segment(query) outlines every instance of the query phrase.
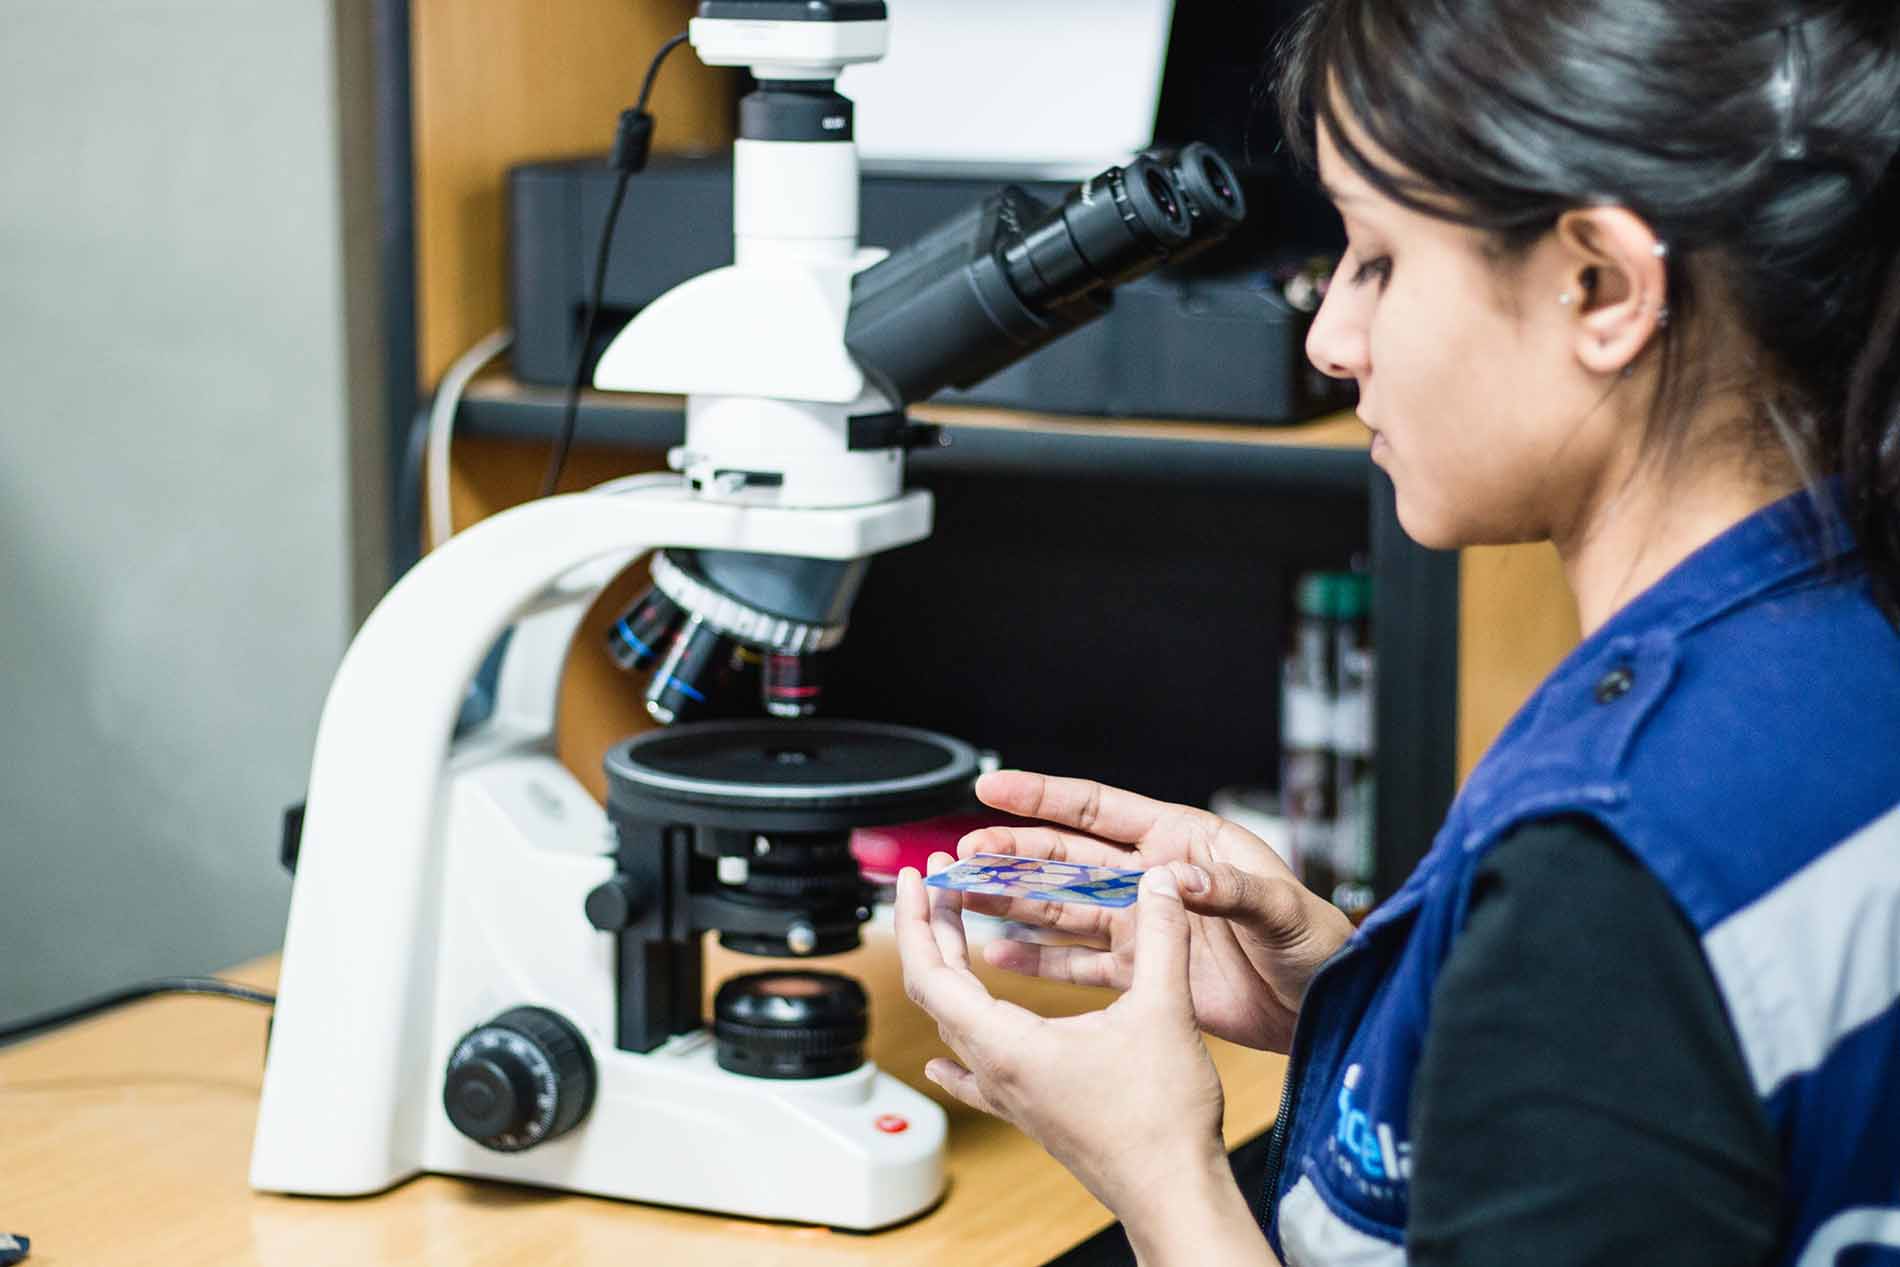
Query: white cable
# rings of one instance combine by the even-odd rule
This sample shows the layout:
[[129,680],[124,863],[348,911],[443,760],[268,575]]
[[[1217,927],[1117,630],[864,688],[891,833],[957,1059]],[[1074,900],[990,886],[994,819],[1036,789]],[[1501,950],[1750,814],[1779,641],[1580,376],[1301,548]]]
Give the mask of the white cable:
[[480,340],[451,365],[439,384],[431,408],[426,455],[426,493],[429,514],[428,549],[432,550],[453,536],[450,502],[450,446],[455,419],[462,396],[469,382],[491,361],[512,346],[512,331],[500,328]]

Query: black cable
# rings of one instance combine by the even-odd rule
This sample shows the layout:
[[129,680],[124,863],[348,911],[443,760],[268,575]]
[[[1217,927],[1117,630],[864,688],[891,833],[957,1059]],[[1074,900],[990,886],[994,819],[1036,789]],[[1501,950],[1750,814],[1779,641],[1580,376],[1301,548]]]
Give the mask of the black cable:
[[668,55],[689,39],[689,32],[681,32],[668,40],[656,54],[648,69],[644,78],[641,91],[634,110],[642,112],[646,110],[660,67]]
[[182,993],[224,997],[268,1005],[275,1004],[275,994],[214,978],[177,977],[157,979],[122,988],[73,1005],[40,1014],[0,1027],[0,1047],[34,1036],[42,1032],[80,1020],[121,1005],[161,994]]
[[654,123],[646,108],[658,73],[666,57],[690,38],[683,32],[662,45],[647,70],[636,106],[621,115],[610,163],[619,173],[598,244],[589,301],[582,324],[559,435],[545,476],[541,496],[550,496],[556,491],[577,427],[579,401],[595,324],[601,304],[614,231],[631,176],[645,167]]

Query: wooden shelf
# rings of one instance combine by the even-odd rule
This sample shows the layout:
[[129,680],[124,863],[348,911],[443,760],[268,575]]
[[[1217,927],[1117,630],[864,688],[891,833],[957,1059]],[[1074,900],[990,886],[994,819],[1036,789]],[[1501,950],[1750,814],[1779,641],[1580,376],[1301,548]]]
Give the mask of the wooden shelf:
[[1369,449],[1369,430],[1351,414],[1340,414],[1305,423],[1268,425],[1179,420],[1080,417],[970,405],[927,403],[912,407],[909,412],[914,419],[960,428],[991,428],[1074,436],[1274,447],[1364,453]]
[[[910,459],[914,473],[950,472],[1149,481],[1199,481],[1210,486],[1244,483],[1262,487],[1318,490],[1364,495],[1371,473],[1366,429],[1349,414],[1283,427],[1180,420],[1086,418],[927,401],[908,410],[913,418],[945,427],[947,446],[915,450]],[[505,373],[493,373],[470,384],[462,403],[457,433],[477,440],[549,441],[557,434],[566,400],[562,389],[522,383]],[[577,445],[658,454],[683,440],[684,420],[679,397],[588,391],[580,397]]]

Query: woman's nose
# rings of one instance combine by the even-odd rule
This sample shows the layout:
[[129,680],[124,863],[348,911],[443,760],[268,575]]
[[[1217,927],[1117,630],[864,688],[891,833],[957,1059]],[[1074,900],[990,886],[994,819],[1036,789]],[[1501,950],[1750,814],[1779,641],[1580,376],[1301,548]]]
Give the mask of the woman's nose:
[[1343,285],[1337,277],[1328,289],[1305,341],[1308,360],[1322,373],[1334,379],[1361,379],[1368,369],[1368,341],[1362,323],[1356,320],[1347,296],[1351,288]]

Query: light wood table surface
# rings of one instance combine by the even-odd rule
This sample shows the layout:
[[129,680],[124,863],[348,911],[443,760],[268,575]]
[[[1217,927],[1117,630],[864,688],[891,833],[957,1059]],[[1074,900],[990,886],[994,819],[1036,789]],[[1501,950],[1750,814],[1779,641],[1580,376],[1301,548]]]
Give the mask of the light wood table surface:
[[[817,963],[862,979],[872,996],[871,1057],[882,1067],[945,1105],[950,1117],[948,1196],[935,1210],[893,1229],[863,1234],[697,1213],[455,1178],[424,1176],[370,1198],[330,1199],[254,1194],[247,1186],[248,1158],[262,1078],[266,1009],[232,1000],[178,997],[150,1000],[0,1052],[0,1230],[33,1238],[28,1267],[240,1267],[408,1267],[562,1267],[585,1264],[745,1264],[749,1267],[804,1267],[809,1264],[981,1264],[985,1267],[1047,1262],[1108,1226],[1112,1218],[1068,1173],[1014,1128],[953,1103],[920,1074],[925,1060],[942,1051],[934,1024],[903,997],[894,947],[873,925],[862,950]],[[1269,1128],[1284,1074],[1284,1058],[1209,1041],[1227,1091],[1227,1144],[1236,1148]],[[1022,980],[982,968],[993,990],[1050,1016],[1086,1010],[1107,1002],[1104,993]],[[766,963],[714,948],[708,952],[707,983]],[[277,972],[274,958],[236,969],[231,978],[269,987]]]

